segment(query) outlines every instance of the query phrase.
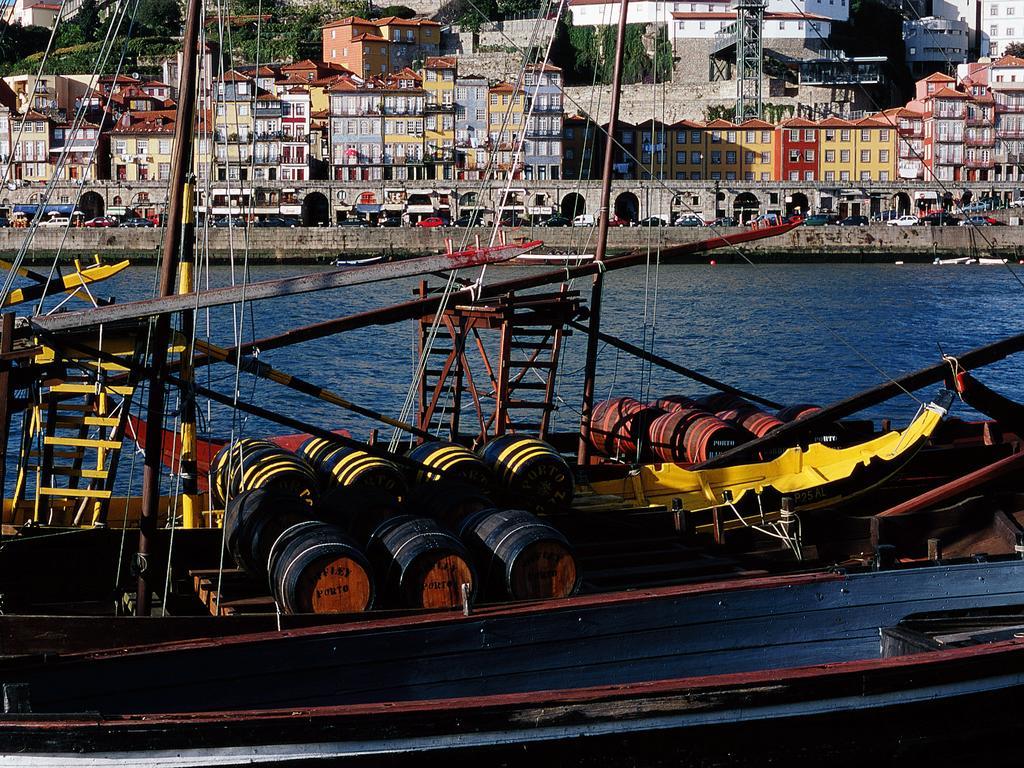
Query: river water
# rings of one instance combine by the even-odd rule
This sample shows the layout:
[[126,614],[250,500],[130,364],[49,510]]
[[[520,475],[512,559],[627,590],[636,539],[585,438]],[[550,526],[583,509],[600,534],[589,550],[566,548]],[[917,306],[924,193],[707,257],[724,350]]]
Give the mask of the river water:
[[[1024,289],[1009,268],[998,266],[867,265],[779,265],[767,266],[653,265],[608,273],[605,281],[603,330],[703,373],[780,402],[830,403],[893,376],[937,362],[940,348],[953,355],[1023,330]],[[261,359],[277,368],[319,384],[361,404],[397,417],[409,386],[415,362],[415,324],[404,322],[261,353]],[[411,299],[417,278],[260,302],[247,308],[240,324],[237,313],[226,307],[199,318],[199,335],[219,345],[267,336],[290,328]],[[651,398],[676,393],[698,394],[708,391],[671,373],[649,367],[623,353],[604,346],[599,361],[598,399],[613,395]],[[323,427],[344,427],[363,438],[373,424],[338,408],[245,374],[237,382],[241,398]],[[577,428],[585,337],[576,333],[565,346],[554,426],[565,430]],[[203,429],[216,436],[278,434],[294,430],[233,416],[225,409],[203,403]],[[153,294],[153,268],[131,268],[95,291],[124,301]],[[987,383],[1013,397],[1024,397],[1024,357],[993,364],[981,375]],[[866,415],[892,417],[898,425],[913,417],[919,403],[907,394],[871,409]],[[235,387],[235,374],[232,366],[218,365],[200,371],[198,381],[229,394]],[[316,267],[255,267],[251,272],[252,281],[283,277]],[[212,286],[230,284],[232,268],[212,267],[202,280]],[[489,268],[487,281],[522,275],[525,268]],[[588,297],[590,280],[575,285]],[[961,402],[954,413],[972,415]],[[917,394],[923,398],[936,386]],[[1024,280],[1024,268],[1014,267]]]

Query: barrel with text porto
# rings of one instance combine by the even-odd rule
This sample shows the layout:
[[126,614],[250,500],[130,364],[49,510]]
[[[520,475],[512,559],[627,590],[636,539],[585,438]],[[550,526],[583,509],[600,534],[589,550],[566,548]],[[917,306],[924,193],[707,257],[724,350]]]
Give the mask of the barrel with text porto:
[[794,421],[804,416],[817,412],[821,410],[820,406],[803,403],[787,406],[779,410],[775,415],[783,422],[789,422]]
[[468,552],[460,540],[440,526],[439,522],[423,517],[399,516],[378,527],[367,544],[367,552],[377,575],[383,601],[388,605],[412,608],[455,608],[463,603],[462,589],[464,584],[469,585],[470,603],[476,596],[477,578]]
[[319,521],[306,521],[285,529],[273,544],[269,559],[270,582],[276,602],[283,613],[348,613],[365,611],[374,604],[375,591],[369,562],[349,535],[340,527]]
[[743,433],[731,425],[699,407],[681,407],[654,419],[648,426],[648,439],[650,451],[659,460],[669,462],[689,462],[698,463],[714,457],[742,443],[745,439]]
[[451,442],[438,441],[421,444],[408,454],[409,459],[422,465],[415,473],[416,484],[435,482],[442,480],[455,481],[482,488],[488,488],[492,480],[490,473],[482,459],[466,447]]
[[524,507],[535,512],[552,512],[568,508],[573,499],[575,484],[571,469],[565,459],[549,444],[539,439],[514,435],[506,435],[490,441],[482,450],[482,457],[502,490],[502,494],[509,503]]
[[299,447],[298,452],[314,468],[323,487],[346,486],[378,487],[399,497],[407,493],[407,487],[401,470],[393,463],[355,447],[343,446],[321,438],[314,437],[307,440]]
[[590,419],[589,442],[594,449],[605,456],[613,458],[621,456],[626,459],[635,459],[638,455],[639,447],[644,441],[649,423],[663,412],[654,406],[644,404],[630,397],[620,397],[606,400],[594,406]]
[[[835,423],[826,423],[815,426],[805,438],[809,442],[823,444],[830,447],[836,447],[841,443],[842,425]],[[777,416],[782,422],[791,422],[818,412],[822,410],[820,406],[803,403],[788,406],[778,411]]]
[[468,517],[460,524],[459,535],[474,555],[485,593],[492,598],[521,600],[559,598],[574,594],[579,589],[580,575],[571,546],[562,533],[525,510],[484,509]]
[[288,489],[311,505],[317,498],[317,478],[312,468],[304,459],[266,440],[243,439],[221,449],[211,464],[211,491],[215,505],[222,505],[242,491],[271,486]]
[[270,551],[274,543],[283,532],[295,524],[310,520],[312,511],[309,505],[287,489],[272,486],[245,491],[233,497],[227,504],[223,522],[226,547],[237,565],[252,575],[262,579],[267,577]]

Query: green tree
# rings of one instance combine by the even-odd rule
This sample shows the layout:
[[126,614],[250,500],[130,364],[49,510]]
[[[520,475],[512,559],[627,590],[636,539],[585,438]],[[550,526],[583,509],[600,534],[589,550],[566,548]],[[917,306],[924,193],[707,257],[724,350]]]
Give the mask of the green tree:
[[1024,42],[1012,42],[1006,46],[1003,53],[1006,55],[1020,57],[1024,57]]
[[140,0],[136,16],[135,28],[138,33],[153,36],[177,36],[181,34],[182,18],[181,9],[178,0]]
[[98,0],[83,0],[76,15],[69,26],[75,26],[80,30],[85,41],[90,42],[102,39],[105,25],[100,18]]

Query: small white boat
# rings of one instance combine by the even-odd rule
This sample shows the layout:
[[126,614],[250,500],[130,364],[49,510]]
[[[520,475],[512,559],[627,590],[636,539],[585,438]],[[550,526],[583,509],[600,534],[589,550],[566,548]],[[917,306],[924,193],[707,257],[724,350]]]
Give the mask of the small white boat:
[[982,265],[1002,265],[1008,263],[1008,260],[1004,258],[979,258],[978,263]]
[[363,259],[353,260],[335,259],[332,263],[333,266],[360,266],[369,265],[381,262],[385,259],[383,255]]
[[594,254],[554,253],[545,253],[543,254],[524,254],[515,258],[507,263],[518,265],[555,266],[576,265],[588,262],[593,260]]
[[938,265],[966,265],[979,263],[978,259],[971,257],[957,257],[953,258],[943,259],[938,258],[934,259],[933,264]]

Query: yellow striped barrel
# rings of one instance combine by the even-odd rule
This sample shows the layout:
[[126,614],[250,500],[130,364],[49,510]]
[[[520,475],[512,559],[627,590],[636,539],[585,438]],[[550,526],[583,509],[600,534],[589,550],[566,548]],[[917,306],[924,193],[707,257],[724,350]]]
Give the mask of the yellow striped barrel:
[[565,459],[550,445],[536,438],[507,435],[491,441],[484,448],[482,454],[483,461],[492,472],[503,491],[507,501],[534,511],[549,512],[567,509],[573,500],[574,492],[574,481],[571,469]]
[[299,447],[299,455],[304,457],[318,474],[322,487],[327,489],[339,486],[352,487],[373,487],[382,489],[400,498],[407,494],[407,487],[402,473],[396,465],[391,462],[354,447],[341,446],[321,438],[310,438]]
[[482,459],[465,447],[449,442],[438,441],[420,445],[409,453],[408,458],[423,465],[415,472],[416,483],[420,484],[442,480],[451,481],[459,481],[476,487],[489,488],[491,481],[490,473]]

